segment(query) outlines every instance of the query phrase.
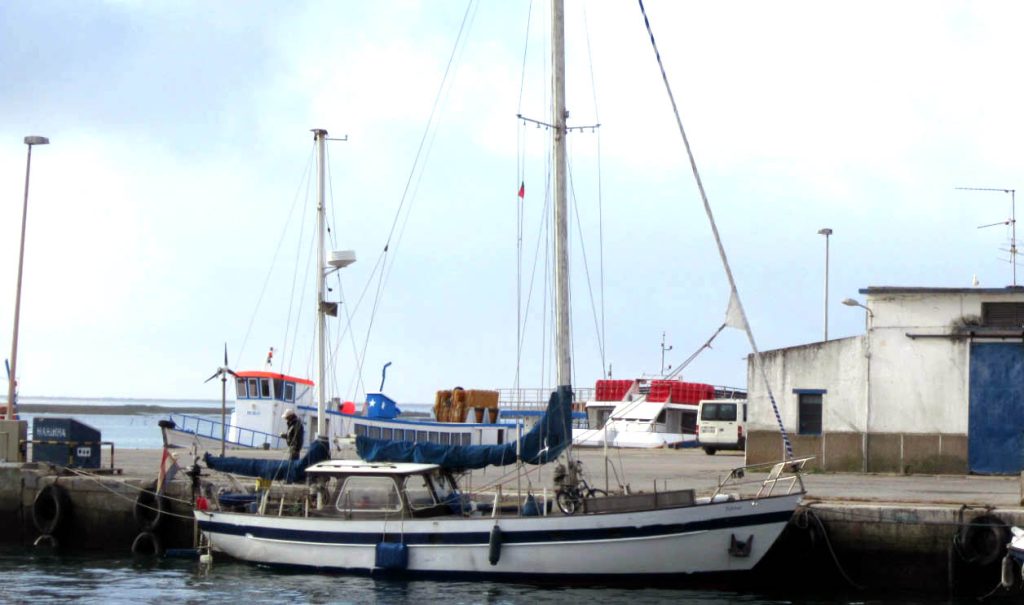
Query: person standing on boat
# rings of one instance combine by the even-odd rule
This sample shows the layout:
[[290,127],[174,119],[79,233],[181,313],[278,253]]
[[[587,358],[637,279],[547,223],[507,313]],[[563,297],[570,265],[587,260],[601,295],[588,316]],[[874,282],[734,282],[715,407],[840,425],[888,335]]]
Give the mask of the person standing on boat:
[[287,431],[281,434],[281,438],[285,438],[289,449],[289,460],[298,460],[304,439],[304,426],[292,409],[287,409],[282,417],[287,421]]

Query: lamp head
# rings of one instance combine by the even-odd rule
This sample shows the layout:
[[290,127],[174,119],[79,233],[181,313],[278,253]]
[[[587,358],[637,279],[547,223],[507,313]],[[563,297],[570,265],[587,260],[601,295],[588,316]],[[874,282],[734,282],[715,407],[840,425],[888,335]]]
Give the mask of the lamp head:
[[831,228],[821,228],[823,229],[819,229],[817,233],[822,235],[829,236],[834,232]]
[[846,305],[847,306],[861,306],[861,304],[857,301],[851,298],[847,298],[843,300],[842,299],[842,304]]
[[36,145],[44,145],[49,144],[49,139],[45,137],[41,136],[26,136],[24,139],[24,143],[29,146]]

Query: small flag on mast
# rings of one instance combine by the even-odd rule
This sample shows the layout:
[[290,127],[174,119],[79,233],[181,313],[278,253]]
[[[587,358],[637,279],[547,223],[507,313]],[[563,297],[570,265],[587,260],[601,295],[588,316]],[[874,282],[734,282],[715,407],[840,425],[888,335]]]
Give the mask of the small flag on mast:
[[518,196],[520,199],[524,199],[525,195],[525,182],[521,182],[520,188],[519,188],[518,192]]

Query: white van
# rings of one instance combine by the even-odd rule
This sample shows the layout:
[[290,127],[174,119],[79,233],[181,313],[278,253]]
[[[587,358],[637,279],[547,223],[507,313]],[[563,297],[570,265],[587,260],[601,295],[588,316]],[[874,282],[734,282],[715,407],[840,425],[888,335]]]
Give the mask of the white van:
[[713,455],[718,450],[743,450],[745,446],[745,424],[747,416],[747,402],[743,399],[718,399],[716,400],[703,400],[699,403],[698,412],[697,434],[699,444],[708,455]]

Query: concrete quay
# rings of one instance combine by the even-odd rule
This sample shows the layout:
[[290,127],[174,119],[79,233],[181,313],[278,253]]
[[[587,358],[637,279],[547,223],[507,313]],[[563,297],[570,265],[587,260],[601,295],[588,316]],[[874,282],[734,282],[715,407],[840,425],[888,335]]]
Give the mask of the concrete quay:
[[[791,587],[794,573],[822,589],[857,594],[874,590],[977,596],[991,591],[1000,581],[1000,566],[1011,525],[1024,525],[1020,478],[996,476],[948,476],[810,472],[804,475],[806,495],[790,526],[750,580],[769,590],[780,577]],[[57,542],[61,548],[147,553],[154,549],[191,547],[195,528],[190,519],[191,481],[180,473],[162,502],[163,516],[153,528],[151,516],[137,506],[140,493],[157,479],[162,450],[118,450],[116,460],[120,474],[62,471],[45,464],[0,464],[0,512],[7,520],[3,541],[45,547]],[[743,453],[723,453],[708,457],[702,450],[608,450],[609,472],[606,480],[604,451],[597,449],[576,449],[590,484],[617,489],[616,473],[627,478],[632,492],[692,488],[707,495],[732,469],[744,465]],[[42,490],[56,482],[68,496],[63,524],[46,539],[35,516],[49,517],[49,508],[34,516]],[[468,482],[476,489],[486,489],[508,471],[492,468],[474,472]],[[550,469],[531,477],[534,495],[551,485]],[[231,454],[273,458],[283,456],[280,452],[257,451]],[[181,468],[192,463],[189,452],[177,450]],[[230,485],[203,467],[203,479]],[[250,488],[255,480],[238,479],[239,483]]]

